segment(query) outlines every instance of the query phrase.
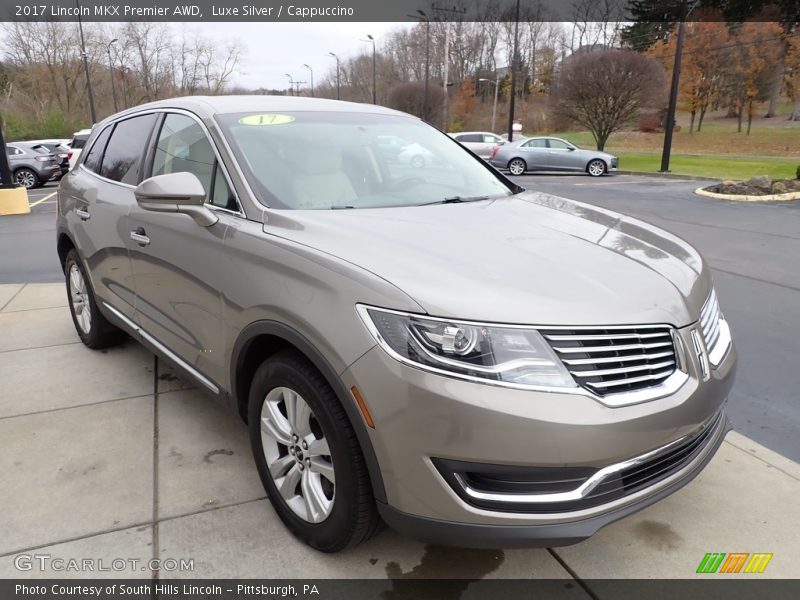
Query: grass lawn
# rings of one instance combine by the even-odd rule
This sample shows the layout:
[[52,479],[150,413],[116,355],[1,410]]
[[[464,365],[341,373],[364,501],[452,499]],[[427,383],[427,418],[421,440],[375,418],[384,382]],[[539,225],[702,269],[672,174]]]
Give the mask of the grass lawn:
[[[728,179],[739,180],[758,175],[767,175],[774,179],[795,179],[795,171],[800,163],[800,159],[785,159],[761,157],[748,157],[713,155],[690,155],[673,153],[670,162],[670,169],[672,173],[720,179]],[[651,153],[619,151],[621,170],[649,172],[659,172],[661,163],[661,153]]]

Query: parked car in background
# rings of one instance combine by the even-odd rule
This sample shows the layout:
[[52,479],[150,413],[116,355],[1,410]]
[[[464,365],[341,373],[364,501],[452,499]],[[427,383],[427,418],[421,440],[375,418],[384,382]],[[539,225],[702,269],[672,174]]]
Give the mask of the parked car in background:
[[464,146],[482,158],[488,160],[491,156],[495,148],[505,144],[506,140],[496,134],[489,132],[461,132],[448,134]]
[[381,135],[376,137],[376,145],[382,156],[388,160],[398,160],[398,157],[404,147],[408,145],[409,142],[397,136],[391,135]]
[[416,142],[412,142],[403,147],[397,157],[397,160],[402,164],[406,164],[418,169],[439,163],[439,158],[426,147],[421,144]]
[[57,157],[53,154],[42,144],[26,142],[13,142],[6,145],[6,150],[13,179],[15,183],[28,189],[39,187],[55,176],[60,176],[61,171]]
[[554,137],[533,137],[499,147],[494,151],[489,161],[494,166],[501,169],[508,169],[512,175],[521,175],[528,171],[566,171],[585,172],[594,177],[598,177],[618,169],[619,161],[617,156],[600,151],[583,149],[563,139]]
[[62,176],[68,172],[70,168],[69,163],[69,157],[70,147],[68,146],[69,140],[32,140],[27,143],[38,143],[45,147],[53,154],[54,154],[59,162],[60,170],[60,176]]
[[[381,530],[381,521],[432,543],[483,547],[570,545],[680,489],[705,468],[730,429],[724,406],[734,379],[737,352],[713,288],[709,263],[684,240],[647,223],[583,203],[526,190],[420,119],[379,106],[285,96],[217,96],[164,100],[127,110],[98,123],[78,164],[62,180],[58,189],[57,246],[73,321],[82,343],[96,350],[122,341],[124,332],[146,345],[247,422],[256,467],[275,512],[291,532],[314,548],[331,553],[362,542]],[[429,155],[445,168],[411,170],[375,151],[377,136],[401,136],[417,156]]]
[[77,162],[83,148],[92,130],[90,129],[84,129],[75,133],[70,143],[70,149],[68,157],[69,163],[69,168],[72,169]]

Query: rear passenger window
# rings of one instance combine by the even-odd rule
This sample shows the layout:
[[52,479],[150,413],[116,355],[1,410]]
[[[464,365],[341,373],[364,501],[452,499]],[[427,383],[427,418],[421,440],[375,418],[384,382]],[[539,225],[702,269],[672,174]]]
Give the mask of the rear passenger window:
[[114,126],[111,126],[104,129],[98,136],[87,153],[83,163],[84,167],[98,174],[100,173],[100,168],[101,162],[107,141]]
[[100,174],[109,179],[131,185],[136,185],[141,181],[142,167],[142,155],[147,144],[151,131],[156,119],[156,114],[149,114],[121,121],[116,124],[109,140],[102,160]]

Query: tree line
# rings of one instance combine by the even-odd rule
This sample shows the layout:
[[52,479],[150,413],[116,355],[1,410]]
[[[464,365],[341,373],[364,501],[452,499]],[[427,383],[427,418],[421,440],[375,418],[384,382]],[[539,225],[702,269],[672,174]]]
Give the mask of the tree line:
[[[517,61],[513,60],[514,23],[488,14],[480,22],[423,22],[398,27],[378,40],[375,74],[376,102],[420,115],[428,104],[428,121],[445,130],[490,129],[496,82],[498,99],[495,129],[503,129],[511,87],[510,65],[517,64],[516,115],[528,131],[558,131],[577,124],[592,131],[600,147],[612,132],[635,121],[642,112],[663,112],[677,36],[675,23],[650,27],[597,20],[596,7],[588,1],[576,3],[573,23],[544,22],[538,6],[525,7],[520,24]],[[726,23],[721,15],[710,13],[687,22],[678,107],[690,113],[690,131],[700,130],[709,110],[727,109],[746,129],[763,104],[767,115],[774,115],[779,99],[786,98],[795,103],[794,118],[800,120],[800,36],[796,22],[781,17]],[[231,84],[245,54],[239,42],[219,43],[172,24],[128,23],[116,26],[92,24],[85,26],[86,48],[100,118],[114,112],[112,82],[119,109],[162,98],[181,95],[232,93],[291,93],[286,89],[245,89]],[[41,137],[67,134],[88,123],[86,87],[76,23],[10,23],[2,25],[0,76],[0,110],[4,114],[9,137]],[[363,102],[372,102],[373,68],[371,48],[365,46],[364,53],[341,59],[338,72],[333,58],[328,72],[316,78],[315,96]],[[426,68],[429,74],[428,103],[423,100]]]

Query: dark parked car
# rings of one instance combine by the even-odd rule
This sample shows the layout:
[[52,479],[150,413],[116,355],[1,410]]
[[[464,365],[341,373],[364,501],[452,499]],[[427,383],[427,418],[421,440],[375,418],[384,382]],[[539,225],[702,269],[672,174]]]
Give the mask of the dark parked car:
[[69,157],[70,148],[63,142],[56,140],[42,140],[37,142],[49,150],[58,160],[60,169],[60,174],[59,178],[66,174],[70,170]]
[[21,142],[7,143],[6,150],[14,182],[19,185],[29,189],[41,186],[55,176],[62,173],[56,156],[49,151],[44,145],[37,143]]

